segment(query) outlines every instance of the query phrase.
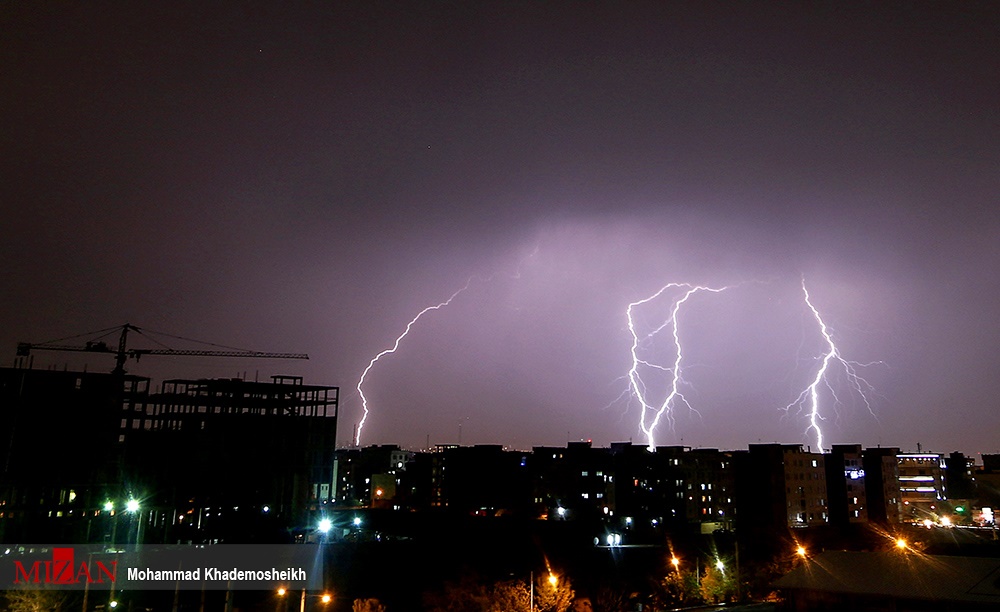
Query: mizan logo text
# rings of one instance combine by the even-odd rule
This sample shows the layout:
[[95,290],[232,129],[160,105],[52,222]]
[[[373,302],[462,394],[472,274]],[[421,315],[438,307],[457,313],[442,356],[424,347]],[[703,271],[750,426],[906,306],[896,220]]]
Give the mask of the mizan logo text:
[[69,585],[88,583],[93,584],[102,584],[106,582],[116,582],[117,561],[111,561],[108,565],[100,561],[93,562],[93,567],[87,561],[75,562],[75,552],[73,548],[65,547],[63,548],[52,548],[52,560],[35,561],[27,567],[20,561],[15,561],[15,584],[38,583]]

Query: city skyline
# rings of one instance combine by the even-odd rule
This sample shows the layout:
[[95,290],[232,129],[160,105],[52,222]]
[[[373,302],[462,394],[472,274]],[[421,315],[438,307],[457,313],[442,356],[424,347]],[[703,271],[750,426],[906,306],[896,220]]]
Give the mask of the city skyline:
[[[415,315],[465,288],[450,304],[419,319],[396,352],[373,366],[364,385],[372,410],[361,444],[496,443],[524,448],[583,440],[644,443],[638,403],[626,401],[632,341],[626,309],[672,282],[730,288],[719,294],[693,296],[682,313],[688,404],[676,410],[674,431],[659,429],[656,444],[731,449],[763,441],[817,446],[807,419],[787,408],[813,379],[825,342],[802,297],[802,282],[845,359],[862,363],[871,409],[841,380],[833,383],[844,404],[822,412],[825,443],[1000,453],[999,376],[997,163],[1000,53],[993,42],[1000,11],[991,3],[801,6],[701,3],[424,5],[395,7],[348,2],[326,7],[2,7],[8,37],[0,46],[7,72],[0,76],[0,148],[8,162],[2,184],[0,345],[11,365],[17,341],[42,342],[123,323],[252,350],[309,353],[309,362],[263,362],[149,357],[126,365],[137,376],[166,377],[292,374],[342,389],[339,442],[346,445],[363,413],[356,386],[370,361],[398,338]],[[35,366],[112,368],[112,359],[36,353]],[[641,309],[641,324],[653,330],[668,318],[670,300]],[[671,342],[644,344],[661,363],[672,363]],[[665,381],[648,376],[654,396],[663,397]]]

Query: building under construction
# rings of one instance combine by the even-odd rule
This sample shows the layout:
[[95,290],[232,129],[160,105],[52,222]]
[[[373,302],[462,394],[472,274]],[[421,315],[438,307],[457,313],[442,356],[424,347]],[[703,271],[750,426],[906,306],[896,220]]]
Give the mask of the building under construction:
[[0,540],[5,542],[128,543],[132,542],[283,541],[294,528],[307,525],[330,496],[339,393],[338,387],[305,385],[301,377],[275,376],[269,383],[234,379],[166,380],[155,393],[148,378],[126,374],[121,367],[110,373],[59,371],[17,367],[0,369],[0,438],[5,456],[0,490]]

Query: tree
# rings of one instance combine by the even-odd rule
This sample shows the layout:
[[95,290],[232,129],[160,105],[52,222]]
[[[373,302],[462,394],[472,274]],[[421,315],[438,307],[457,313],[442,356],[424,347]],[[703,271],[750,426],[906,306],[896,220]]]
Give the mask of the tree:
[[600,589],[593,601],[593,608],[595,612],[626,612],[629,608],[629,595],[620,588],[614,588],[606,586]]
[[576,595],[567,578],[555,579],[551,573],[548,577],[537,576],[534,592],[534,604],[536,612],[568,612]]
[[490,598],[488,591],[471,576],[465,576],[458,582],[449,582],[445,584],[442,591],[429,593],[424,596],[424,608],[429,612],[489,612]]
[[386,608],[382,605],[378,599],[372,598],[368,598],[366,599],[354,599],[352,606],[352,612],[385,612]]
[[577,598],[573,603],[570,612],[594,612],[592,601],[588,598]]
[[36,590],[16,588],[5,592],[9,612],[59,612],[66,599],[66,593],[52,590]]
[[[468,576],[459,583],[447,583],[443,591],[425,596],[424,607],[429,612],[529,612],[531,608],[531,599],[532,595],[529,583],[525,580],[500,581],[485,589]],[[534,588],[534,612],[568,612],[574,600],[575,594],[568,580],[564,578],[552,582],[547,575],[538,579]]]
[[701,579],[700,593],[702,598],[707,603],[717,603],[726,601],[735,595],[735,582],[732,576],[714,566],[709,566]]
[[490,597],[489,612],[530,612],[530,591],[525,581],[508,581],[495,583],[490,591]]
[[697,576],[694,572],[679,570],[670,571],[657,586],[656,598],[659,605],[670,608],[697,602],[702,599]]

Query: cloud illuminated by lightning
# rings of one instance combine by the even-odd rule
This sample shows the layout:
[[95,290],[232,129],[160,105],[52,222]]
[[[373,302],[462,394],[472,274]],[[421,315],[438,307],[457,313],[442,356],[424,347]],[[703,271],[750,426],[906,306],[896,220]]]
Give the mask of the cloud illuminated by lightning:
[[[629,330],[632,336],[631,354],[632,362],[628,375],[631,394],[640,401],[640,429],[647,438],[648,448],[652,453],[656,448],[654,432],[663,417],[672,423],[673,411],[679,404],[694,410],[682,393],[681,386],[684,382],[682,374],[682,364],[683,354],[679,328],[679,314],[682,306],[695,294],[702,291],[718,293],[727,288],[713,288],[683,283],[668,283],[651,296],[629,304],[626,313]],[[665,366],[640,357],[639,349],[642,342],[636,329],[634,310],[659,298],[670,289],[683,289],[683,295],[672,303],[669,317],[663,324],[644,336],[643,340],[647,340],[669,327],[671,331],[675,354],[672,366]],[[639,369],[649,369],[670,374],[669,391],[661,401],[656,403],[648,397],[648,389]]]
[[871,365],[846,360],[842,357],[829,328],[813,303],[803,277],[802,286],[805,303],[818,325],[826,346],[825,350],[819,358],[820,365],[813,380],[798,396],[796,400],[786,406],[784,410],[789,411],[796,406],[800,412],[804,411],[808,414],[809,423],[805,433],[813,432],[819,452],[824,452],[824,439],[820,421],[825,420],[821,412],[821,386],[825,387],[832,398],[834,407],[840,404],[840,400],[829,377],[831,365],[841,365],[851,390],[858,394],[871,414],[876,416],[864,390],[872,390],[871,384],[857,374],[856,368]]

